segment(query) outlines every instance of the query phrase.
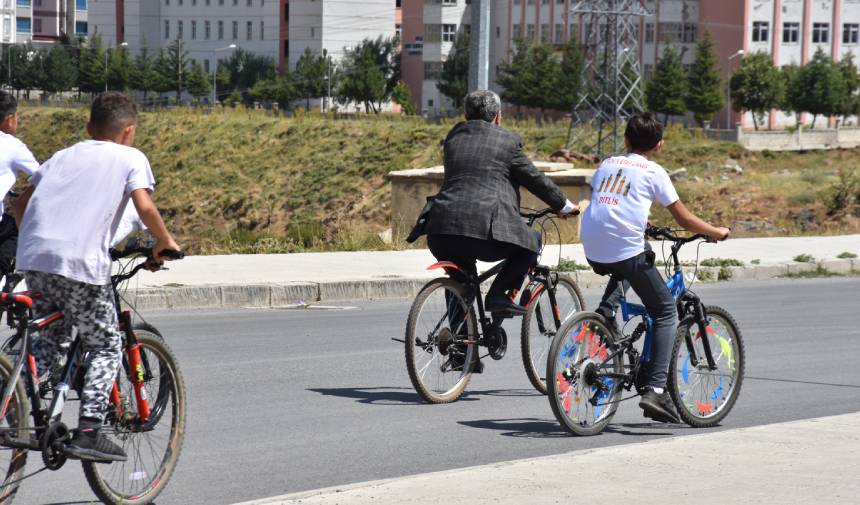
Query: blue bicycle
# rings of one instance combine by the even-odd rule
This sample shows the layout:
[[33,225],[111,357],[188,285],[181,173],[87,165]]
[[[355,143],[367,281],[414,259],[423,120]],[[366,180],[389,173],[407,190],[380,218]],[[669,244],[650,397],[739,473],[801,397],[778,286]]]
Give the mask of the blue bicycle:
[[[620,304],[625,327],[619,329],[596,312],[581,312],[575,315],[559,330],[552,343],[547,364],[547,382],[550,405],[558,421],[573,434],[585,436],[599,434],[612,419],[624,390],[642,392],[637,377],[644,363],[648,363],[652,339],[652,320],[644,306],[628,303],[623,297]],[[708,239],[702,235],[678,238],[669,228],[648,228],[647,235],[672,242],[671,259],[674,273],[665,281],[675,299],[680,320],[670,363],[667,388],[682,420],[693,427],[708,427],[716,425],[730,412],[739,395],[744,375],[745,354],[742,336],[735,319],[723,308],[704,305],[699,297],[687,288],[678,254],[682,246],[688,243]],[[642,353],[633,345],[645,335]],[[630,322],[637,318],[641,319],[635,326]]]

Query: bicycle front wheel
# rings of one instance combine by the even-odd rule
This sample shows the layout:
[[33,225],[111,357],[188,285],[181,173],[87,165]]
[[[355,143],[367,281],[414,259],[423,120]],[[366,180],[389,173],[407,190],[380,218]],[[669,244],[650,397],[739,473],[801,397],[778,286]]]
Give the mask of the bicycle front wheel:
[[141,422],[131,377],[131,373],[139,373],[129,368],[128,360],[124,358],[117,382],[120,400],[118,405],[111,403],[102,432],[123,448],[128,457],[127,461],[108,464],[89,462],[82,462],[85,475],[93,491],[104,503],[134,505],[151,503],[164,489],[177,464],[183,442],[186,418],[186,406],[185,391],[181,373],[174,355],[156,332],[136,327],[135,332],[139,341],[144,380],[144,389],[150,405],[150,416],[146,422]]
[[409,376],[414,388],[421,398],[430,403],[447,403],[455,401],[460,397],[471,377],[473,368],[478,359],[478,341],[477,319],[471,305],[467,303],[464,289],[459,283],[447,278],[438,278],[427,283],[416,298],[409,312],[405,337],[405,354]]
[[[5,414],[0,421],[0,441],[6,437],[19,440],[26,440],[30,437],[31,433],[28,427],[29,405],[23,383],[16,377],[12,377],[13,366],[5,356],[0,355],[0,395],[10,381],[15,380],[17,385],[13,388],[10,401],[5,407]],[[27,451],[23,449],[12,448],[0,445],[0,471],[3,479],[0,485],[0,504],[6,505],[11,504],[17,491],[26,463]]]
[[561,326],[576,313],[584,310],[585,305],[579,288],[571,278],[559,273],[555,289],[555,304],[551,302],[549,289],[542,283],[534,286],[530,300],[526,300],[527,313],[522,322],[521,337],[522,357],[525,371],[534,388],[543,394],[547,394],[546,378],[547,359],[552,341]]
[[[720,422],[731,410],[739,395],[744,376],[745,352],[742,336],[735,319],[724,309],[714,306],[705,307],[709,321],[705,336],[701,335],[698,325],[691,319],[685,320],[678,328],[669,369],[668,390],[682,419],[692,427],[711,427]],[[703,338],[708,340],[716,368],[710,371],[705,355]],[[692,354],[687,342],[688,336],[693,347],[698,363],[694,365],[691,361]]]
[[612,331],[606,326],[602,317],[592,312],[582,312],[573,316],[559,331],[552,341],[547,367],[548,398],[555,417],[565,429],[574,434],[584,436],[596,435],[604,429],[615,413],[621,393],[623,367],[621,355],[611,355],[615,340]]

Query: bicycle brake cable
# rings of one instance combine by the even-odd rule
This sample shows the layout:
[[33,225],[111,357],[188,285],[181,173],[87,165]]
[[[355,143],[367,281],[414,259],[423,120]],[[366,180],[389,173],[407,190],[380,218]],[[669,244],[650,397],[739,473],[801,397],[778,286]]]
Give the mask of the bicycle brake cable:
[[29,474],[25,475],[18,479],[5,484],[0,485],[0,490],[10,486],[16,485],[21,482],[38,474],[49,468],[47,466],[43,466],[42,468],[33,472]]

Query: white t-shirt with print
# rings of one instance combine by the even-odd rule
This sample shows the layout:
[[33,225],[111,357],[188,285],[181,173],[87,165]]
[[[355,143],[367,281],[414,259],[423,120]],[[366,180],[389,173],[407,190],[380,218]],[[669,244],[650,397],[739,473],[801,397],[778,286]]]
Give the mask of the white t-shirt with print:
[[614,263],[634,257],[645,250],[644,234],[652,201],[656,201],[666,207],[678,201],[679,197],[667,173],[660,165],[637,154],[628,154],[604,160],[592,178],[593,191],[591,201],[582,217],[581,238],[586,256],[589,260],[601,263]]
[[14,185],[17,179],[18,173],[24,173],[29,177],[38,169],[39,165],[35,158],[25,144],[12,135],[0,132],[0,217],[1,219],[5,209],[3,201],[10,190]]
[[22,219],[17,254],[17,267],[21,270],[30,270],[55,274],[92,285],[105,285],[110,283],[111,262],[108,249],[128,203],[130,194],[137,189],[153,190],[155,182],[150,165],[145,155],[137,149],[106,141],[87,140],[58,152],[37,170],[29,182],[36,187]]

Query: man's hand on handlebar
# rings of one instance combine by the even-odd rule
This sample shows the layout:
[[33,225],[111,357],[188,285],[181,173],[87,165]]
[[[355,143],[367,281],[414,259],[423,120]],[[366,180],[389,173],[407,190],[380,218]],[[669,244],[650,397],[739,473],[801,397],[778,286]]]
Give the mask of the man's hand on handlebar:
[[580,214],[580,208],[578,204],[575,204],[569,200],[567,200],[565,205],[557,214],[560,219],[567,219],[568,217],[575,216]]

